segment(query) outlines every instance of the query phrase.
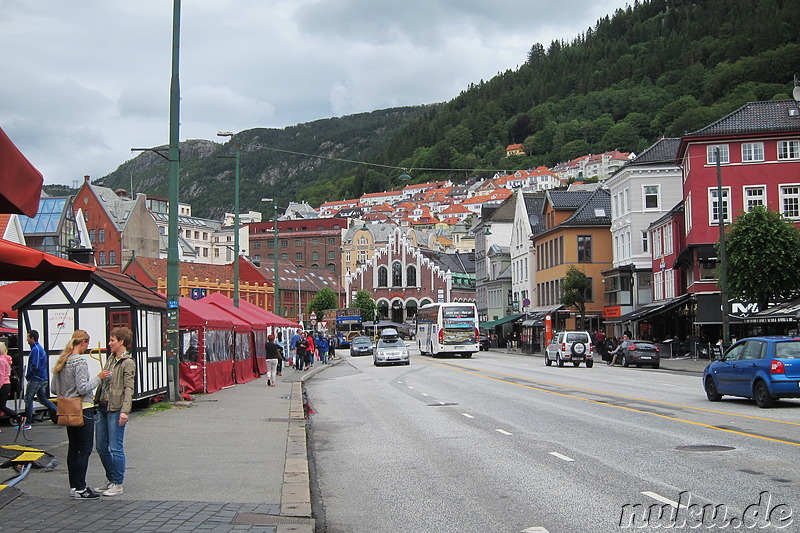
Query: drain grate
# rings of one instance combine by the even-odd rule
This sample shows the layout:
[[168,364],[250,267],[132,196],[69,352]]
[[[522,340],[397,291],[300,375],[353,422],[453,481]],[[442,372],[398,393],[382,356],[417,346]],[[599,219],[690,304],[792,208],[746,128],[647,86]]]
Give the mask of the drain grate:
[[709,452],[730,451],[736,448],[728,446],[712,445],[687,445],[685,446],[679,446],[675,449],[679,451],[704,452]]
[[237,513],[230,524],[245,525],[267,526],[276,525],[300,525],[313,524],[313,519],[309,518],[274,515],[260,513]]

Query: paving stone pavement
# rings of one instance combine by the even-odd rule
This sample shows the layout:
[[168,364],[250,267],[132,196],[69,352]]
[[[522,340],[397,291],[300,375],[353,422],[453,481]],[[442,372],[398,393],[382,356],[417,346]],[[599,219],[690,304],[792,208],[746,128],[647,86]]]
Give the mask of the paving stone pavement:
[[[127,469],[123,495],[95,500],[75,500],[70,498],[66,467],[66,431],[48,421],[34,424],[33,429],[20,435],[9,426],[2,426],[0,445],[17,444],[42,449],[56,457],[60,463],[55,468],[33,469],[18,485],[0,491],[0,532],[4,533],[181,532],[240,532],[313,533],[315,525],[311,510],[303,399],[302,381],[325,367],[318,363],[304,373],[285,368],[275,387],[267,387],[264,378],[209,394],[196,396],[193,402],[180,402],[170,409],[156,412],[136,410],[126,430],[125,443]],[[105,482],[102,466],[97,455],[93,452],[86,481],[94,488]],[[0,483],[14,477],[13,469],[0,469]]]

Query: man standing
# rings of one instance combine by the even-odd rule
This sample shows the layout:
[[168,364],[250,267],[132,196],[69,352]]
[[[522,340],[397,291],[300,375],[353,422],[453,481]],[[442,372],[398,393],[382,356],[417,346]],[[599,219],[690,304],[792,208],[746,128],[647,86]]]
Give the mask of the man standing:
[[299,338],[296,343],[295,348],[296,351],[295,356],[295,371],[302,371],[304,367],[306,359],[306,352],[308,348],[308,343],[306,337],[303,335],[299,335]]
[[25,396],[25,429],[30,429],[30,425],[33,415],[33,400],[35,398],[44,406],[49,410],[51,419],[55,416],[57,409],[55,405],[48,399],[47,394],[49,378],[48,361],[48,357],[43,348],[38,342],[39,338],[39,333],[35,330],[29,330],[27,337],[27,341],[31,348],[28,360],[28,367],[26,373],[27,386]]
[[290,339],[289,350],[290,353],[294,354],[294,365],[297,370],[298,363],[297,344],[301,337],[302,330],[298,329],[295,333]]

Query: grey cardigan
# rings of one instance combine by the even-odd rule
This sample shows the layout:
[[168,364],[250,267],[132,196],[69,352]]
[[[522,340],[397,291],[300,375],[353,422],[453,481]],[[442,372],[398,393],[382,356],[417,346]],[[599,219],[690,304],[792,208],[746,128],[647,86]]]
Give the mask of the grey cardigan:
[[82,396],[83,402],[84,409],[93,405],[93,390],[100,384],[100,380],[97,376],[89,377],[88,365],[84,356],[80,354],[71,354],[67,359],[65,364],[61,371],[53,374],[51,385],[54,395],[65,397],[71,397]]

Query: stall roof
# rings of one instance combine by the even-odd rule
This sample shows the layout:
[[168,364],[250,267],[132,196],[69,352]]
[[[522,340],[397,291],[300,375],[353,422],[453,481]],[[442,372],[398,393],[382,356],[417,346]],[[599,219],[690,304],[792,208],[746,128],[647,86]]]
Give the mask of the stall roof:
[[207,297],[199,301],[204,305],[215,308],[220,313],[232,322],[234,331],[241,332],[246,332],[253,331],[249,321],[234,312],[232,305],[230,309],[216,305],[214,305]]
[[18,149],[0,127],[0,213],[23,214],[29,217],[35,216],[38,210],[43,182],[43,176]]
[[263,330],[267,330],[268,321],[265,316],[254,312],[241,306],[242,301],[240,298],[240,307],[236,308],[233,304],[233,300],[228,298],[221,294],[217,293],[213,293],[200,300],[201,301],[224,311],[238,317],[242,320],[251,325],[252,329]]
[[233,324],[229,316],[227,316],[215,306],[185,297],[181,297],[179,301],[180,308],[179,317],[180,327],[201,326],[217,329],[233,329]]
[[240,300],[240,308],[247,309],[262,314],[267,317],[267,323],[279,327],[301,328],[299,324],[255,305],[245,300]]

